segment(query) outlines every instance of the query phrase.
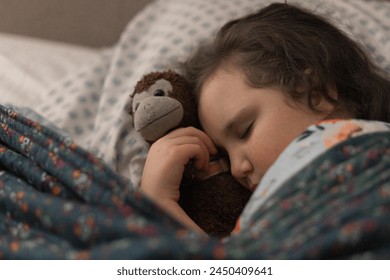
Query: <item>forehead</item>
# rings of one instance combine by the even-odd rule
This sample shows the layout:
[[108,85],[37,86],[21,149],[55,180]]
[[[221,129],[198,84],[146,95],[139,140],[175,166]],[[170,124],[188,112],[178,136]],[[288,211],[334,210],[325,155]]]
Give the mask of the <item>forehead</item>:
[[204,130],[213,138],[214,135],[220,132],[222,126],[228,122],[236,110],[239,110],[247,101],[242,93],[245,92],[247,87],[245,83],[243,74],[238,71],[227,71],[223,69],[216,71],[204,84],[201,90],[199,98],[198,112],[200,121]]
[[245,83],[245,78],[244,74],[240,71],[235,69],[229,68],[220,68],[213,73],[205,82],[201,89],[199,99],[203,104],[199,106],[208,105],[216,105],[214,104],[209,104],[209,101],[217,102],[228,101],[240,98],[242,92],[247,86]]

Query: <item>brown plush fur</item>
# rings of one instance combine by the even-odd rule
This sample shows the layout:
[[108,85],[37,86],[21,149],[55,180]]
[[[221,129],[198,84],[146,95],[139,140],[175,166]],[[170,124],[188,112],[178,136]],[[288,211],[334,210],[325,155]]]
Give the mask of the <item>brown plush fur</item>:
[[[238,184],[229,172],[224,172],[202,181],[193,180],[188,183],[183,182],[180,188],[180,199],[179,203],[184,210],[207,234],[220,238],[229,236],[235,226],[237,220],[248,200],[250,198],[251,192]],[[163,78],[171,82],[173,89],[168,95],[174,98],[181,102],[184,109],[184,118],[179,126],[183,127],[190,126],[199,127],[197,116],[196,105],[187,82],[182,76],[172,71],[165,72],[153,72],[143,77],[137,84],[134,91],[134,94],[140,93],[152,85],[157,80]]]
[[164,72],[152,72],[142,78],[135,86],[134,93],[139,93],[150,87],[152,85],[159,79],[165,79],[171,82],[173,86],[173,91],[169,95],[169,96],[178,100],[182,105],[184,109],[184,115],[182,121],[179,126],[181,127],[194,126],[198,126],[197,113],[195,102],[191,94],[181,94],[189,91],[187,82],[183,76],[179,75],[173,71],[166,71]]

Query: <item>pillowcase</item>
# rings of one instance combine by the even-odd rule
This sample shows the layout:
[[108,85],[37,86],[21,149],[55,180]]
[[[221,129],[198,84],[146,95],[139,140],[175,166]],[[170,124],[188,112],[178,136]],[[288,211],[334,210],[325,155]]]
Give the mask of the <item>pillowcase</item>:
[[[179,61],[183,61],[201,42],[211,39],[218,29],[227,21],[257,10],[273,2],[272,0],[213,0],[156,0],[147,6],[129,22],[117,44],[111,50],[103,51],[99,61],[74,73],[49,90],[48,96],[36,110],[69,133],[77,143],[90,150],[110,164],[122,175],[131,179],[136,189],[139,185],[141,173],[148,149],[147,145],[133,127],[131,117],[128,113],[131,94],[137,81],[145,74],[151,71],[171,68]],[[296,3],[333,19],[333,22],[345,30],[366,47],[379,65],[390,71],[390,24],[388,20],[390,13],[390,4],[383,1],[346,0],[301,0]]]

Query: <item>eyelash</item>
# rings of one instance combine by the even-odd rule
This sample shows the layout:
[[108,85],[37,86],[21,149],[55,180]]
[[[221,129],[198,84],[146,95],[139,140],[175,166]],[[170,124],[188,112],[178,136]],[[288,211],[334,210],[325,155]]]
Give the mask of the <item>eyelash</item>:
[[250,134],[253,124],[252,122],[244,131],[240,136],[239,138],[242,140],[243,140]]

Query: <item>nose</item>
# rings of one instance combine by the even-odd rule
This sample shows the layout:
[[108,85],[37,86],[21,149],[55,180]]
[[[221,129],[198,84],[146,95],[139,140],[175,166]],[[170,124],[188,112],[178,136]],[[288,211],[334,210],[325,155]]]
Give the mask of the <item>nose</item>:
[[242,154],[237,153],[233,153],[229,155],[231,167],[231,172],[233,176],[237,179],[246,179],[247,176],[252,172],[253,168],[251,163],[249,159]]

